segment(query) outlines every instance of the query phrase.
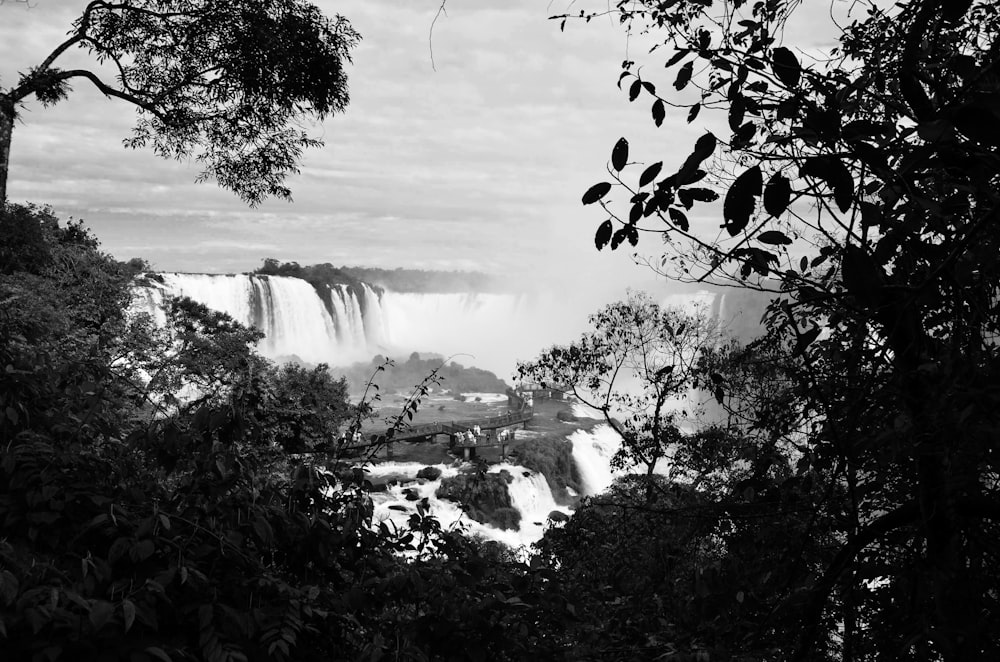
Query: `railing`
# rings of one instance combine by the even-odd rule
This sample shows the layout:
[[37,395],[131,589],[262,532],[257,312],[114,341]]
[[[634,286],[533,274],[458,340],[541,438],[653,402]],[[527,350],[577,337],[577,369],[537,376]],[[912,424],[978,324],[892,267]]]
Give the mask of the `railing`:
[[[470,419],[454,421],[443,421],[412,426],[398,431],[390,442],[413,440],[440,434],[458,435],[476,427],[489,430],[527,422],[533,417],[533,409],[521,396],[511,389],[507,389],[507,394],[518,408],[501,415],[478,419]],[[359,450],[388,442],[384,437],[374,440],[370,438],[357,441],[348,440],[344,442],[331,444],[336,450]],[[500,446],[501,442],[497,439],[475,443],[457,443],[456,447]],[[316,452],[331,452],[325,450]]]

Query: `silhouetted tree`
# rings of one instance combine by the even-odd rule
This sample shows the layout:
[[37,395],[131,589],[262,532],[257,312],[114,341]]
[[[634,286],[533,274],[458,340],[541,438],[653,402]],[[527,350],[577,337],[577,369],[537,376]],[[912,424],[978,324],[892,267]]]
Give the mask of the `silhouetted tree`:
[[[197,0],[181,3],[164,0],[132,0],[128,2],[91,1],[74,24],[69,36],[39,63],[22,72],[16,85],[0,92],[0,202],[5,201],[10,145],[18,105],[32,95],[46,107],[65,99],[74,80],[87,81],[108,97],[134,105],[140,117],[127,144],[132,147],[148,146],[165,158],[194,158],[203,168],[198,180],[214,179],[252,205],[270,196],[291,197],[284,178],[294,171],[304,148],[322,144],[301,129],[301,120],[308,117],[322,118],[345,109],[349,99],[345,66],[359,37],[345,18],[328,19],[312,4],[303,0]],[[62,69],[57,66],[61,57],[74,46],[88,52],[96,61],[93,68]]]
[[[768,350],[781,352],[795,387],[776,393],[790,410],[813,413],[798,432],[796,479],[811,484],[814,531],[834,534],[835,552],[812,578],[804,577],[783,605],[802,628],[798,660],[837,650],[842,659],[987,659],[1000,655],[1000,620],[997,530],[999,515],[996,414],[1000,399],[1000,355],[997,350],[1000,228],[1000,7],[989,1],[908,0],[890,5],[870,1],[851,4],[856,19],[845,21],[836,46],[823,58],[807,58],[780,43],[791,16],[807,8],[800,2],[622,1],[584,17],[608,13],[657,40],[672,73],[667,81],[655,80],[663,70],[625,62],[620,81],[631,100],[650,99],[653,122],[662,124],[669,106],[683,107],[689,123],[706,111],[721,110],[728,125],[720,135],[705,132],[687,158],[643,163],[624,137],[613,147],[607,180],[585,191],[583,204],[600,204],[608,215],[596,231],[597,248],[637,245],[643,232],[663,236],[667,252],[650,266],[682,280],[713,281],[774,292]],[[688,216],[692,210],[721,217],[723,232]],[[757,435],[779,434],[774,417],[757,422]],[[843,625],[840,633],[823,625],[831,615]]]

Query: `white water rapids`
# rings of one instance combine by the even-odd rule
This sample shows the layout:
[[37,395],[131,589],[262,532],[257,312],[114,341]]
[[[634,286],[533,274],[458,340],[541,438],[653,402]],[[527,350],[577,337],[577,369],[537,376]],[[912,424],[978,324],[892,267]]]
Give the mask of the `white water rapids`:
[[[405,525],[410,515],[416,512],[417,501],[407,499],[407,491],[412,490],[418,499],[427,498],[433,514],[446,529],[461,524],[468,533],[505,544],[514,549],[527,547],[541,539],[547,525],[550,512],[559,511],[568,515],[573,512],[570,508],[557,504],[544,476],[518,465],[504,463],[492,466],[489,473],[507,470],[514,479],[507,487],[513,506],[522,515],[519,530],[503,530],[474,521],[463,513],[459,505],[451,501],[438,498],[435,493],[441,485],[441,479],[459,474],[460,465],[432,464],[442,472],[441,478],[434,480],[417,480],[416,475],[425,465],[413,462],[383,462],[368,467],[368,478],[374,482],[398,481],[383,492],[372,493],[376,521],[389,520],[399,528]],[[616,477],[623,474],[611,469],[609,462],[620,442],[614,432],[606,425],[599,425],[592,432],[576,431],[569,438],[573,445],[573,458],[583,478],[583,496],[593,496],[605,491]]]

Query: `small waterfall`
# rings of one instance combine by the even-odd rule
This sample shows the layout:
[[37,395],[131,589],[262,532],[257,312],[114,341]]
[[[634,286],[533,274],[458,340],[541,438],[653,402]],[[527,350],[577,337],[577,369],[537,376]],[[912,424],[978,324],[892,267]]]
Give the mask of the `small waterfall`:
[[508,486],[508,491],[511,497],[512,506],[520,512],[522,517],[519,530],[522,544],[534,543],[541,539],[550,513],[558,511],[568,514],[573,512],[569,509],[558,505],[555,501],[547,481],[541,473],[529,471],[520,466],[506,464],[501,466],[513,475],[513,480]]
[[583,496],[594,496],[607,490],[620,473],[613,470],[610,464],[611,459],[620,447],[621,440],[609,425],[599,425],[590,432],[578,430],[569,437],[573,446],[572,453],[573,459],[580,474],[583,492]]

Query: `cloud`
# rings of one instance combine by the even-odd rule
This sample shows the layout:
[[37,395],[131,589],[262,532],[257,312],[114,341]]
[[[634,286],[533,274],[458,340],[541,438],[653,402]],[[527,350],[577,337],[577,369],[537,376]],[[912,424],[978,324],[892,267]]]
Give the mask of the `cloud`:
[[[648,278],[649,271],[633,265],[629,254],[596,253],[592,234],[602,219],[594,208],[580,206],[582,191],[603,178],[612,145],[623,135],[632,142],[634,160],[679,159],[713,120],[707,118],[690,127],[672,114],[659,130],[652,124],[648,100],[631,104],[616,86],[621,60],[646,48],[640,37],[627,38],[613,22],[570,23],[563,33],[548,16],[565,8],[531,0],[505,0],[501,3],[452,0],[429,34],[439,0],[320,0],[323,10],[345,14],[363,36],[349,71],[352,101],[347,113],[313,127],[327,147],[306,153],[299,175],[290,178],[294,203],[271,201],[254,210],[212,184],[193,184],[199,170],[194,164],[162,160],[147,150],[130,151],[120,146],[134,122],[134,110],[80,83],[67,101],[49,110],[29,102],[14,135],[10,197],[52,204],[58,213],[84,218],[102,238],[105,249],[123,258],[141,254],[163,269],[196,271],[253,269],[267,256],[300,261],[453,269],[480,268],[540,281],[579,284],[583,278],[619,283]],[[0,6],[0,84],[10,84],[17,72],[38,62],[63,36],[85,0],[37,0],[33,7]]]

